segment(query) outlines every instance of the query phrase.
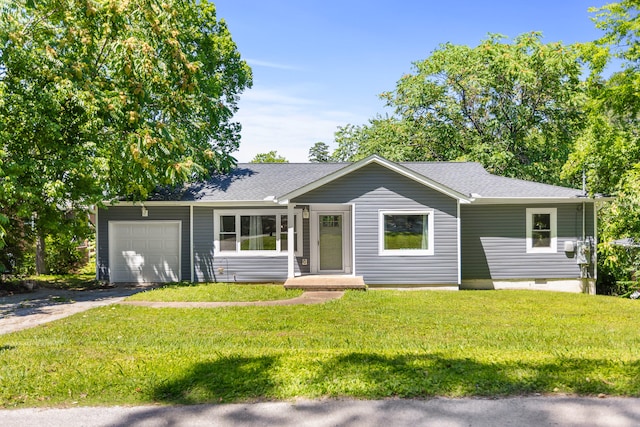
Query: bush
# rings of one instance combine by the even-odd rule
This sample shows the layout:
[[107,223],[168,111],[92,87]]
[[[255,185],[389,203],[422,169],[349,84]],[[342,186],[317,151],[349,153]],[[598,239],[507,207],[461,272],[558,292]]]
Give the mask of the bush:
[[631,294],[632,294],[640,289],[640,282],[634,281],[617,281],[616,284],[613,295],[620,296],[620,297],[629,298]]
[[68,274],[75,271],[84,265],[86,261],[85,253],[78,249],[79,243],[74,239],[64,235],[57,238],[51,236],[47,236],[46,241],[46,262],[51,274]]

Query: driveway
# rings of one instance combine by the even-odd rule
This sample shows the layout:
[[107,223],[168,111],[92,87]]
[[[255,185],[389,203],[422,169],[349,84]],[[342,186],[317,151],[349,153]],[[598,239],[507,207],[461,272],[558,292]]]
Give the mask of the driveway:
[[0,297],[0,335],[36,326],[40,324],[60,319],[92,308],[121,302],[126,297],[141,291],[155,287],[153,284],[120,285],[108,288],[79,291],[39,288],[31,292]]

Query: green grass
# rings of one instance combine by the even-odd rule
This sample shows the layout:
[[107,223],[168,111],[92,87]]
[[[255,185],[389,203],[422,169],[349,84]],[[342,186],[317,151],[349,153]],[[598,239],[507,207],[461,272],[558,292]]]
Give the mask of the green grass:
[[422,246],[424,237],[421,233],[399,232],[391,232],[385,231],[384,237],[385,245],[385,249],[389,250],[402,249],[428,249]]
[[231,402],[276,399],[339,397],[371,398],[452,396],[502,396],[538,393],[596,395],[640,396],[640,304],[636,301],[608,297],[546,292],[506,291],[427,292],[421,291],[348,292],[343,299],[312,306],[234,307],[215,309],[157,309],[128,306],[102,307],[32,329],[0,337],[0,406],[70,405]]
[[162,302],[175,301],[197,302],[218,301],[224,302],[229,301],[264,301],[294,298],[302,294],[302,291],[296,290],[285,290],[282,284],[266,285],[228,284],[200,284],[196,285],[188,284],[171,284],[161,288],[139,293],[128,298],[128,300],[143,301],[158,301]]

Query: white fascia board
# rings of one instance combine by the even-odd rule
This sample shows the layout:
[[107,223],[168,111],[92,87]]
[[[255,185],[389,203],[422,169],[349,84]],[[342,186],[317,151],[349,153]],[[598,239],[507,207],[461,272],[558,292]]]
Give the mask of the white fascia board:
[[347,175],[361,168],[373,163],[377,164],[435,190],[459,201],[462,203],[468,203],[472,200],[463,194],[442,185],[403,166],[380,157],[375,154],[364,159],[349,165],[300,188],[279,197],[280,200],[287,201],[302,195],[308,192],[316,189],[337,179]]
[[537,197],[533,198],[523,197],[508,197],[500,198],[479,197],[472,199],[471,203],[475,205],[489,205],[512,204],[546,204],[579,203],[584,202],[589,203],[593,203],[597,201],[596,199],[579,197]]

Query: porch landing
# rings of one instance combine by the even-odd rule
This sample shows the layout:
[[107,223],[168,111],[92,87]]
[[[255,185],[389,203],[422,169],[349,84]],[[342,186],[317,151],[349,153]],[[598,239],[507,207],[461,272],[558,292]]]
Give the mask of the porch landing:
[[284,284],[285,289],[301,289],[307,291],[341,291],[351,289],[364,290],[368,289],[361,276],[331,275],[307,275],[287,279],[287,280]]

